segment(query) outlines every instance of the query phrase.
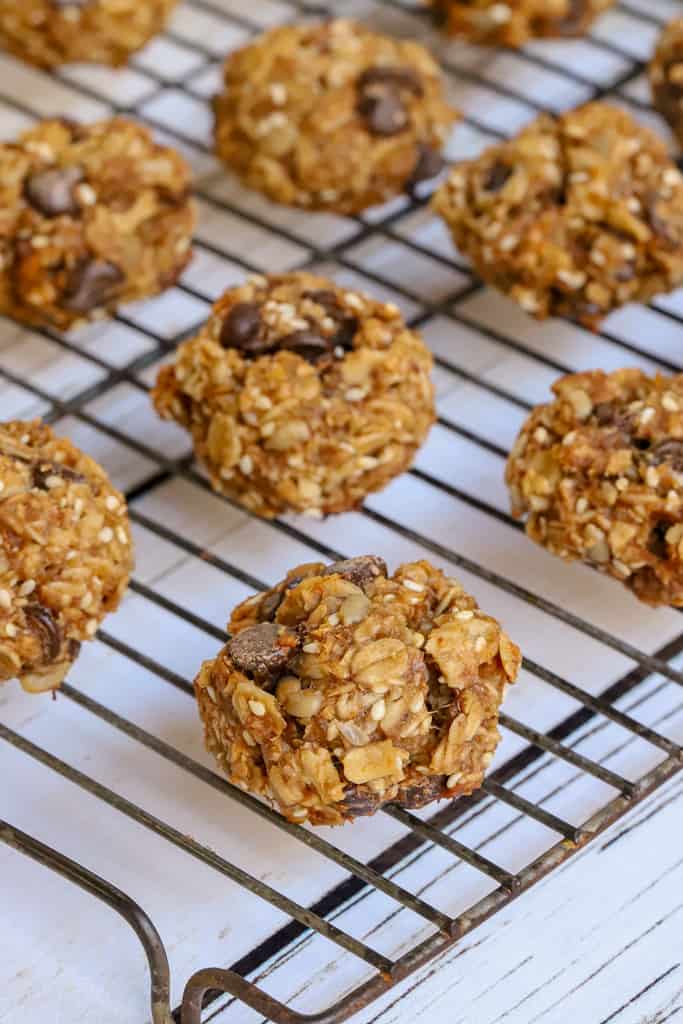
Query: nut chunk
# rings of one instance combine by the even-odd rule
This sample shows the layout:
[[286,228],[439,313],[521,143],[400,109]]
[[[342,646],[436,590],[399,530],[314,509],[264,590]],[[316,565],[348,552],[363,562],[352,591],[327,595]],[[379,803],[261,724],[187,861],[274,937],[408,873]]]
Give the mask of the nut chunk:
[[64,439],[56,437],[48,426],[35,422],[14,421],[0,425],[0,683],[16,677],[27,691],[38,692],[58,688],[78,654],[81,641],[91,640],[104,616],[118,606],[132,569],[132,546],[125,499],[113,487],[101,466]]
[[46,67],[75,62],[88,62],[112,65],[123,65],[130,55],[144,45],[156,34],[161,32],[178,0],[0,0],[0,45],[27,62]]
[[207,745],[233,783],[273,802],[290,821],[332,826],[375,811],[388,801],[418,809],[434,800],[468,794],[479,787],[498,743],[498,711],[508,683],[516,679],[522,655],[494,619],[484,614],[459,583],[424,561],[403,565],[391,577],[383,560],[370,554],[330,564],[312,563],[294,568],[279,585],[238,605],[228,625],[233,637],[213,661],[205,662],[194,684]]
[[566,315],[594,328],[608,312],[630,301],[645,301],[658,293],[670,291],[683,280],[683,176],[670,159],[661,140],[621,110],[595,102],[558,117],[543,114],[512,140],[487,149],[479,158],[459,164],[437,194],[435,205],[451,230],[456,245],[471,259],[483,280],[511,296],[526,311],[540,318],[550,315]]
[[580,559],[623,582],[641,600],[651,605],[683,605],[683,375],[650,378],[637,369],[626,369],[607,374],[599,370],[562,377],[553,387],[557,399],[532,411],[515,444],[508,463],[506,477],[510,490],[514,516],[527,516],[526,534],[565,560]]
[[683,17],[671,22],[662,32],[653,58],[650,64],[649,71],[654,105],[666,120],[681,146],[683,143]]
[[99,318],[123,303],[151,296],[172,285],[189,260],[195,217],[194,204],[188,195],[190,172],[183,158],[173,150],[155,144],[148,130],[122,117],[87,126],[60,119],[44,121],[21,136],[16,143],[0,144],[0,312],[25,323],[67,329],[80,321]]
[[437,175],[443,166],[440,153],[457,113],[445,101],[439,67],[425,48],[416,42],[379,36],[354,21],[339,19],[317,24],[293,25],[276,28],[227,58],[224,71],[224,89],[214,100],[216,152],[249,185],[280,203],[351,214],[386,200]]
[[533,37],[574,37],[586,33],[593,21],[613,4],[616,0],[503,0],[431,0],[437,22],[443,26],[447,32],[476,43],[519,47]]
[[214,487],[265,518],[291,511],[319,516],[352,509],[406,468],[434,420],[430,354],[418,336],[407,328],[397,308],[307,273],[293,274],[251,278],[246,284],[224,293],[198,336],[180,346],[175,364],[162,368],[152,398],[161,417],[175,419],[192,432],[196,454],[207,465]]

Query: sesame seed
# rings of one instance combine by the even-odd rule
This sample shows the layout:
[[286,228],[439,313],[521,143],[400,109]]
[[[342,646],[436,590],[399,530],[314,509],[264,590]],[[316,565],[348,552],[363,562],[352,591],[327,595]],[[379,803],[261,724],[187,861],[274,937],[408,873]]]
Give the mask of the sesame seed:
[[588,508],[588,500],[582,496],[577,500],[576,505],[576,510],[577,514],[581,515],[585,513]]
[[474,611],[470,610],[457,611],[456,618],[461,621],[467,621],[471,620],[474,616]]
[[310,642],[303,645],[302,649],[305,653],[312,654],[319,653],[320,649],[320,645],[316,642]]
[[87,621],[85,628],[86,635],[92,636],[96,633],[98,626],[98,622],[96,618],[93,618]]
[[662,407],[669,412],[674,412],[678,411],[680,407],[677,398],[672,393],[667,391],[663,395],[661,401]]
[[328,617],[328,624],[334,626],[338,625],[340,621],[338,614],[334,613]]
[[239,462],[239,466],[240,470],[244,475],[248,475],[252,472],[253,468],[253,460],[249,455],[245,455],[240,458]]
[[36,589],[36,581],[33,579],[29,579],[22,583],[18,589],[19,595],[23,597],[28,596]]
[[451,789],[455,788],[460,780],[462,773],[454,773],[448,777],[446,785],[446,789]]
[[640,423],[644,425],[651,421],[655,414],[655,409],[649,406],[644,408],[640,416]]
[[417,582],[409,578],[402,580],[403,586],[407,589],[419,593],[424,591],[424,585]]
[[80,604],[81,610],[87,610],[93,602],[93,596],[91,592],[87,591],[81,600]]
[[9,592],[5,589],[0,589],[0,607],[4,608],[5,610],[9,610],[11,607],[11,597]]
[[110,511],[115,511],[119,506],[119,500],[113,495],[108,495],[105,501],[105,507]]
[[8,622],[5,626],[5,633],[8,637],[12,638],[16,637],[17,633],[17,627],[12,623]]
[[256,742],[253,737],[249,731],[245,729],[242,732],[242,736],[245,741],[248,745],[253,747],[256,746]]
[[128,536],[125,529],[119,525],[116,529],[116,535],[118,539],[120,544],[124,545],[124,546],[128,544]]
[[105,544],[111,542],[114,536],[113,531],[110,527],[105,527],[98,533],[98,538],[100,542]]
[[619,477],[616,482],[615,485],[618,491],[622,492],[628,489],[629,481],[623,477]]
[[258,717],[264,717],[266,712],[266,707],[262,702],[255,700],[248,700],[248,706],[254,715]]
[[366,394],[365,389],[358,387],[354,387],[347,390],[345,394],[345,399],[350,402],[355,402],[360,401],[364,398]]
[[475,642],[475,649],[479,654],[485,649],[486,645],[486,638],[483,636],[478,636]]

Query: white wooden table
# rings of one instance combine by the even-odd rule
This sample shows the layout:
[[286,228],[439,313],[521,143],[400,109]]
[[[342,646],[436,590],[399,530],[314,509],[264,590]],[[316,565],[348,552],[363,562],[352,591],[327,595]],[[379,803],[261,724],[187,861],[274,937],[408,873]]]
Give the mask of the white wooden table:
[[[138,561],[133,588],[96,642],[86,646],[60,699],[30,698],[13,685],[0,688],[0,815],[126,890],[152,916],[168,950],[175,1007],[188,977],[200,967],[242,965],[250,979],[305,1014],[327,1007],[370,975],[368,966],[314,933],[288,934],[288,917],[198,858],[196,844],[307,908],[334,891],[329,921],[382,956],[395,960],[431,934],[432,927],[385,895],[359,887],[344,897],[347,872],[206,781],[213,768],[187,686],[202,659],[214,655],[231,605],[296,564],[329,552],[382,554],[392,565],[424,555],[458,576],[522,646],[529,661],[504,710],[514,720],[545,733],[576,713],[589,698],[626,679],[612,706],[678,744],[683,741],[681,682],[637,667],[659,651],[681,672],[680,613],[641,607],[622,588],[580,566],[564,566],[527,541],[509,520],[502,461],[531,403],[543,400],[561,369],[683,366],[683,291],[613,315],[597,336],[563,322],[535,323],[476,282],[427,207],[401,200],[359,221],[277,208],[240,188],[211,158],[207,98],[216,90],[222,56],[260,28],[294,17],[307,4],[294,0],[186,0],[165,35],[156,40],[124,72],[72,67],[53,77],[0,57],[0,135],[8,139],[38,116],[64,113],[90,120],[119,110],[144,119],[187,154],[198,175],[201,210],[196,256],[179,286],[158,299],[126,309],[118,319],[61,337],[0,322],[0,392],[3,418],[45,415],[104,464],[131,500]],[[174,475],[168,462],[190,456],[186,435],[154,417],[145,390],[173,343],[204,320],[212,299],[251,268],[276,272],[307,264],[394,300],[435,351],[439,420],[412,471],[369,500],[362,511],[329,521],[259,522],[209,492],[197,468],[185,460]],[[661,1024],[683,1012],[681,954],[681,776],[657,791],[594,843],[356,1017],[359,1022],[445,1021],[449,1024],[608,1024]],[[137,941],[115,915],[43,868],[1,845],[0,1023],[141,1024],[149,1019],[147,974]],[[675,0],[623,0],[584,41],[535,43],[521,53],[484,54],[441,41],[397,1],[326,4],[438,46],[455,102],[466,114],[448,149],[455,160],[518,128],[544,106],[557,111],[605,92],[654,125],[641,68],[662,22],[681,9]],[[667,757],[663,750],[597,713],[559,735],[563,750],[544,753],[504,781],[508,791],[578,827],[618,791],[566,759],[577,754],[626,780],[637,780]],[[404,855],[396,845],[409,834],[402,822],[384,814],[340,830],[319,830],[320,840],[366,864],[394,849],[385,876],[442,914],[456,918],[497,888],[495,880],[436,845],[414,843]],[[513,875],[558,842],[558,833],[490,794],[445,829],[446,834]],[[50,757],[129,802],[129,815],[59,774]],[[223,996],[206,1013],[221,1024],[257,1021],[260,1016]],[[527,747],[525,738],[506,726],[492,773]],[[175,847],[140,821],[143,812],[171,825],[183,841]],[[581,690],[580,701],[562,691],[563,679]]]

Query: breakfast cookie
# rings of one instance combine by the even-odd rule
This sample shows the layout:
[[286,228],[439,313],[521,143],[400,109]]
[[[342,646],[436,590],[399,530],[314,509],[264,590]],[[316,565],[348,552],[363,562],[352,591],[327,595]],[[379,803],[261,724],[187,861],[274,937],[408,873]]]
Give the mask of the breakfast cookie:
[[649,300],[654,295],[671,290],[683,281],[683,176],[669,157],[663,142],[622,110],[596,101],[557,117],[544,113],[513,139],[488,148],[480,157],[457,165],[435,198],[435,207],[450,228],[456,245],[472,262],[483,280],[516,300],[522,308],[540,319],[554,314],[573,318],[594,328],[608,312],[628,302]]
[[576,37],[586,33],[595,19],[614,4],[615,0],[501,0],[431,0],[436,22],[449,33],[474,43],[518,47],[535,37]]
[[391,576],[381,557],[362,556],[327,565],[316,563],[295,567],[281,584],[238,605],[228,625],[233,637],[213,661],[204,662],[194,687],[209,749],[233,783],[273,802],[290,821],[332,826],[375,811],[388,801],[416,809],[434,800],[468,794],[480,786],[499,740],[498,711],[508,684],[516,679],[522,655],[494,619],[482,612],[460,584],[424,561],[403,565]]
[[195,217],[194,201],[189,197],[190,170],[177,152],[155,144],[147,129],[121,117],[87,126],[61,119],[44,121],[21,136],[17,142],[0,144],[0,312],[25,323],[67,329],[75,323],[113,312],[120,304],[154,295],[174,283],[189,260]]
[[683,18],[679,18],[667,25],[660,36],[654,56],[649,69],[654,105],[668,123],[679,144],[683,146]]
[[19,0],[0,0],[0,46],[25,61],[43,67],[56,66],[73,62],[86,62],[113,65],[125,64],[129,56],[162,30],[178,0]]
[[221,296],[201,333],[180,346],[174,363],[161,368],[152,399],[163,418],[175,420],[191,432],[196,454],[207,467],[214,487],[261,516],[271,517],[288,512],[302,512],[318,517],[359,507],[367,493],[380,489],[409,465],[434,421],[433,389],[430,378],[432,357],[418,335],[406,326],[396,306],[338,286],[325,279],[304,272],[253,278]]
[[555,400],[532,411],[511,451],[506,474],[514,516],[526,518],[526,532],[530,538],[566,560],[582,560],[626,584],[640,600],[652,605],[683,605],[683,375],[649,377],[637,368],[612,372],[592,371],[562,377],[554,386]]
[[321,23],[278,27],[227,58],[224,71],[224,90],[214,99],[216,152],[249,185],[281,203],[349,214],[382,202],[437,175],[442,168],[441,149],[457,116],[445,99],[438,65],[419,43],[383,37],[350,20],[339,19]]
[[26,691],[41,692],[58,688],[79,652],[80,642],[92,639],[105,614],[116,609],[125,590],[133,563],[131,538],[125,499],[111,484],[104,470],[93,460],[39,421],[29,422],[12,421],[0,425],[0,683],[17,677]]

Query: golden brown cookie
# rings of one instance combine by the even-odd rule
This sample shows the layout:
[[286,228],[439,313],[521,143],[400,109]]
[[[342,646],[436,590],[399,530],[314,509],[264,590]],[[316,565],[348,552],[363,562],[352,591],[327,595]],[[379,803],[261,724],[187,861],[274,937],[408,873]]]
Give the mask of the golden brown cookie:
[[174,283],[190,258],[196,207],[189,196],[190,170],[177,152],[155,144],[147,129],[121,117],[87,126],[64,120],[44,121],[21,136],[16,143],[0,144],[0,313],[30,324],[67,329],[75,323],[113,312],[120,304],[156,294]]
[[580,559],[624,583],[641,600],[652,605],[683,605],[683,375],[650,378],[637,368],[612,372],[594,371],[562,377],[554,386],[555,400],[532,411],[512,450],[506,472],[514,516],[526,518],[526,535],[566,560]]
[[668,23],[660,36],[654,56],[650,64],[649,70],[654,106],[668,122],[679,144],[683,145],[683,17]]
[[38,422],[13,421],[0,425],[0,683],[17,677],[25,689],[34,693],[57,688],[77,656],[81,641],[91,640],[106,614],[116,609],[125,590],[133,563],[131,538],[125,499],[111,484],[103,468],[67,440],[55,436],[49,427]]
[[380,36],[352,21],[340,19],[317,24],[293,25],[276,28],[227,58],[224,71],[224,89],[215,99],[216,153],[249,185],[281,203],[350,214],[380,203],[436,175],[442,167],[440,152],[457,115],[445,99],[438,65],[420,44]]
[[594,328],[608,312],[628,302],[649,300],[653,295],[670,291],[683,281],[683,177],[670,158],[663,143],[624,111],[597,101],[560,116],[542,115],[512,140],[488,148],[480,157],[457,165],[436,196],[435,207],[449,226],[456,244],[470,259],[484,281],[512,297],[523,309],[541,319],[553,314],[571,317]]
[[228,625],[233,637],[214,660],[205,662],[194,684],[208,747],[233,783],[273,802],[290,821],[332,826],[371,813],[389,801],[416,809],[434,800],[468,794],[479,787],[499,741],[498,710],[508,684],[516,679],[522,655],[494,619],[483,613],[461,585],[424,561],[403,565],[391,576],[381,557],[363,556],[328,565],[313,563],[297,567],[277,586],[238,605]]
[[293,511],[319,516],[351,509],[408,467],[434,421],[433,389],[430,378],[431,356],[418,335],[407,328],[397,308],[306,272],[250,278],[244,285],[227,291],[214,307],[209,321],[196,337],[179,346],[175,362],[161,369],[152,397],[161,417],[175,420],[191,432],[197,457],[207,466],[214,487],[260,515],[270,517]]
[[89,62],[114,65],[124,64],[132,53],[144,46],[153,36],[162,31],[178,0],[0,0],[0,47],[8,50],[23,60],[39,66],[49,67],[74,62]]
[[616,0],[503,0],[430,0],[437,23],[449,33],[466,39],[474,43],[518,47],[534,37],[573,37],[585,34],[595,19],[612,5]]

